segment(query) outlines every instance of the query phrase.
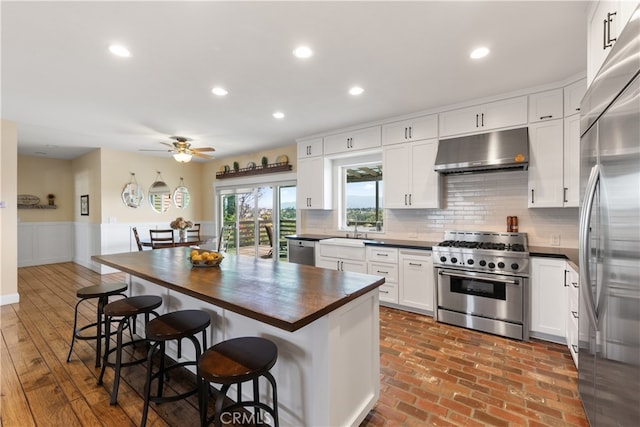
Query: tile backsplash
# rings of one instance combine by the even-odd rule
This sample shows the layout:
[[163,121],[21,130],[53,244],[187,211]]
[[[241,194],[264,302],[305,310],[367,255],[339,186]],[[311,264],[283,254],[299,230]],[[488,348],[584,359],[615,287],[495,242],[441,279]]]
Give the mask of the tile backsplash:
[[[518,216],[519,231],[528,233],[529,246],[552,246],[552,240],[558,236],[560,247],[578,248],[578,208],[543,208],[529,209],[527,205],[528,185],[527,172],[519,171],[506,171],[502,172],[482,173],[464,175],[450,175],[442,177],[443,209],[396,209],[384,211],[384,237],[389,238],[432,241],[436,242],[442,240],[443,231],[450,230],[506,231],[506,216]],[[337,210],[331,211],[304,211],[302,214],[301,233],[336,234],[338,221]]]

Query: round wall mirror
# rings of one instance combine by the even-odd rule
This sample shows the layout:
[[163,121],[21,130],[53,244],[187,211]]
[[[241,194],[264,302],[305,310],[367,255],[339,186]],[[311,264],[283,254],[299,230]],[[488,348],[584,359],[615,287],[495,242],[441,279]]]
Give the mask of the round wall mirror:
[[142,189],[138,184],[135,178],[135,174],[131,173],[132,178],[130,182],[125,185],[122,191],[122,199],[126,206],[133,208],[139,208],[143,202],[144,198],[144,193]]
[[173,200],[176,207],[183,209],[188,207],[190,203],[190,194],[188,188],[184,184],[183,178],[181,176],[180,180],[180,184],[174,191],[173,196]]
[[159,172],[155,182],[151,186],[148,192],[149,194],[149,201],[153,210],[160,213],[166,212],[169,208],[171,203],[171,192],[170,188],[162,179]]

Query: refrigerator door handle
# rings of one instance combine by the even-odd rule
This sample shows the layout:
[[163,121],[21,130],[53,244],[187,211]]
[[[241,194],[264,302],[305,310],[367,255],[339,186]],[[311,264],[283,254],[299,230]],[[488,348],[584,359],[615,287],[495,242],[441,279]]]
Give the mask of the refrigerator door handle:
[[596,331],[598,331],[598,326],[597,315],[593,295],[591,291],[591,285],[590,270],[588,264],[589,236],[589,224],[593,208],[594,199],[600,177],[600,165],[596,164],[592,168],[586,188],[584,202],[580,217],[579,240],[579,264],[581,286],[580,287],[581,292],[584,296],[588,316],[594,326]]

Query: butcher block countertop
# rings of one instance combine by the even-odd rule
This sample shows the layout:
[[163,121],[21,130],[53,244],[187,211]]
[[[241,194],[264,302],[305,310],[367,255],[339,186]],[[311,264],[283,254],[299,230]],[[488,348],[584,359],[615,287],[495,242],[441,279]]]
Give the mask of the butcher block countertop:
[[188,260],[190,248],[181,247],[135,252],[93,256],[92,260],[156,284],[293,333],[297,330],[355,299],[375,289],[384,283],[384,278],[376,276],[318,268],[297,264],[227,254],[219,267],[192,268]]

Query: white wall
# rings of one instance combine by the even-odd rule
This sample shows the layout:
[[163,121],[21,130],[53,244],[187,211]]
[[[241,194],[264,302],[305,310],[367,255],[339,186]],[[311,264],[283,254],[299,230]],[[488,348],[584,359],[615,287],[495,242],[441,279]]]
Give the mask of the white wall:
[[1,129],[0,146],[0,265],[0,305],[16,303],[20,300],[17,288],[17,167],[17,129],[15,123],[3,119],[0,124]]

